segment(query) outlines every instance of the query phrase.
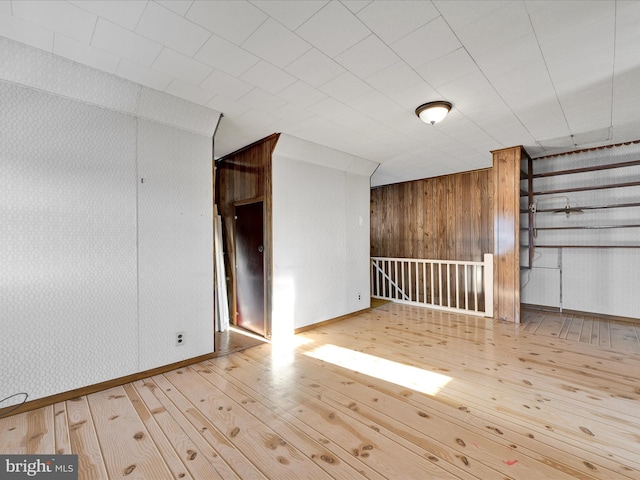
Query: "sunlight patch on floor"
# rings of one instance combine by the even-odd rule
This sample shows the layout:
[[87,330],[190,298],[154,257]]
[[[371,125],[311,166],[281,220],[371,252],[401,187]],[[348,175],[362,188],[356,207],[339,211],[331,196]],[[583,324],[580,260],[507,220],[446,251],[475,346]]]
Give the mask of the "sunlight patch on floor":
[[327,344],[318,347],[304,354],[306,355],[345,368],[355,371],[407,388],[433,396],[437,394],[452,378],[448,376],[371,355],[335,345]]
[[311,339],[297,336],[292,333],[288,334],[281,333],[281,334],[272,338],[271,360],[273,369],[277,369],[292,365],[294,362],[296,349],[301,346],[315,342]]

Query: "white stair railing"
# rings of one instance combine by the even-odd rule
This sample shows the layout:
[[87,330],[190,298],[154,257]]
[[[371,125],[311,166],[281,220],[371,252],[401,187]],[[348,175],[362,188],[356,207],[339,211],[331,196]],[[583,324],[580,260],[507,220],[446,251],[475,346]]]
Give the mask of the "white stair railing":
[[403,303],[430,307],[443,310],[460,312],[480,316],[493,317],[493,254],[484,254],[484,262],[445,260],[371,257],[371,285],[372,297]]

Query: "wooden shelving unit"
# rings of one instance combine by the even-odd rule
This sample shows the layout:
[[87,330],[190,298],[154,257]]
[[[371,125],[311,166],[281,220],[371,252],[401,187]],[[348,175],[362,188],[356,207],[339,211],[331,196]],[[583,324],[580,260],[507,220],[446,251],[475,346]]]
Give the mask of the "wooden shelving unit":
[[[528,231],[528,243],[520,246],[528,248],[528,263],[521,268],[532,268],[536,248],[576,248],[580,249],[589,248],[603,249],[624,248],[640,248],[640,242],[628,244],[630,242],[604,244],[597,242],[591,245],[570,242],[562,243],[537,243],[537,234],[541,231],[578,231],[627,229],[640,228],[637,217],[632,221],[620,223],[614,222],[591,224],[548,226],[538,227],[535,223],[536,214],[557,213],[562,213],[562,209],[554,208],[537,208],[536,197],[595,191],[603,191],[611,189],[621,189],[640,186],[640,175],[636,172],[630,177],[630,181],[612,181],[588,185],[570,186],[563,186],[556,188],[545,187],[536,189],[534,182],[537,179],[566,176],[601,171],[607,171],[615,169],[622,169],[640,166],[640,160],[636,160],[569,169],[558,170],[538,173],[534,172],[534,160],[527,158],[527,171],[521,171],[521,197],[526,197],[528,208],[521,208],[519,213],[528,215],[528,225],[520,229]],[[589,211],[640,207],[640,198],[633,198],[632,201],[626,201],[575,206],[568,211],[574,214],[576,207],[582,212]]]

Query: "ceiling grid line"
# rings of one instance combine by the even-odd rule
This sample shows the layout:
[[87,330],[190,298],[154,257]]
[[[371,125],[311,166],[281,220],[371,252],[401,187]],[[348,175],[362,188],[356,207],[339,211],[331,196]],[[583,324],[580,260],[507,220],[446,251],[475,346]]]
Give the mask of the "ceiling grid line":
[[[640,35],[634,34],[634,25],[640,18],[640,2],[574,0],[570,2],[514,0],[506,1],[431,1],[393,2],[382,0],[350,3],[340,0],[289,2],[279,0],[174,2],[131,0],[126,2],[49,0],[41,3],[13,0],[0,5],[0,36],[130,80],[224,113],[226,119],[217,133],[214,156],[222,156],[277,131],[380,163],[371,181],[377,185],[488,167],[491,163],[491,150],[522,144],[533,158],[572,149],[637,140],[640,135],[640,98],[633,88],[640,80]],[[417,106],[432,100],[449,100],[454,106],[446,119],[434,127],[422,124],[414,113]]]

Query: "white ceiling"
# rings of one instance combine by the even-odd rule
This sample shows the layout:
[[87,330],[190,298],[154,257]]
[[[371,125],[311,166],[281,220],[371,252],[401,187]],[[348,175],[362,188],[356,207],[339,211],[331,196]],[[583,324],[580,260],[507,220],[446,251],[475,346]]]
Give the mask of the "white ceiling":
[[[524,0],[500,1],[262,0],[258,1],[126,0],[40,1],[0,0],[0,35],[215,109],[225,114],[215,138],[216,158],[275,132],[283,132],[381,163],[372,178],[372,186],[486,167],[491,165],[491,150],[523,144],[532,156],[640,139],[640,1],[562,1]],[[417,105],[434,100],[449,100],[454,108],[445,120],[434,126],[424,124],[413,114]]]

